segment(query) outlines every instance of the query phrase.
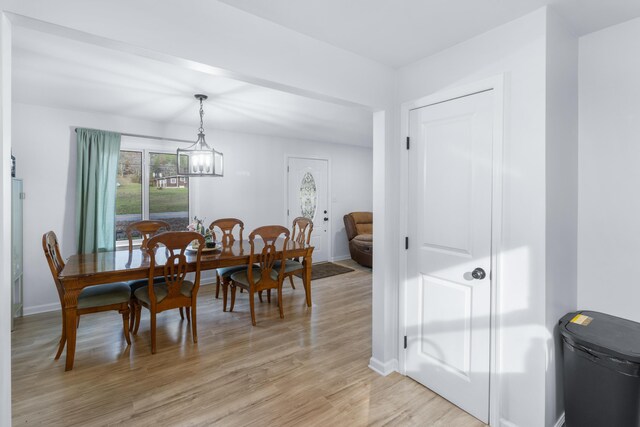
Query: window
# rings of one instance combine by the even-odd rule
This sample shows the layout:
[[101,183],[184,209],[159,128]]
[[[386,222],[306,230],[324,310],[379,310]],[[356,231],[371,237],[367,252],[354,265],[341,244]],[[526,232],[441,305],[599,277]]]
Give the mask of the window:
[[173,230],[185,230],[189,222],[189,181],[187,177],[177,176],[176,153],[163,153],[147,151],[141,151],[121,150],[119,159],[116,201],[116,242],[127,242],[126,227],[133,222],[143,219],[156,219],[168,222]]
[[126,229],[129,224],[136,221],[142,220],[143,216],[142,175],[142,152],[130,151],[120,151],[118,167],[116,198],[116,241],[127,240]]
[[299,195],[301,207],[300,205],[302,216],[312,220],[314,220],[317,206],[317,191],[315,181],[311,173],[307,172],[303,177],[300,188]]
[[[148,195],[149,219],[157,219],[166,221],[171,224],[171,229],[177,231],[186,230],[189,223],[189,196],[188,179],[185,179],[185,184],[177,187],[177,154],[157,153],[150,152],[149,155],[149,175],[150,183],[148,187]],[[157,186],[150,182],[155,176],[160,176],[165,177],[162,186]]]

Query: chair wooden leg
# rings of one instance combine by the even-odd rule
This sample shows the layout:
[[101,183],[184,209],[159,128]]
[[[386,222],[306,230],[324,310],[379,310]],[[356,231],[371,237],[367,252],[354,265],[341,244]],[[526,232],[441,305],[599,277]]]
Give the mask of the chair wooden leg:
[[227,298],[228,294],[229,280],[228,278],[224,278],[222,281],[223,293],[223,311],[227,311]]
[[254,300],[254,292],[251,290],[249,290],[249,299],[250,305],[251,321],[253,326],[256,326],[255,307]]
[[192,318],[191,321],[192,330],[193,342],[196,343],[198,342],[197,333],[196,311],[196,306],[194,301],[193,304],[190,310]]
[[122,313],[123,323],[123,332],[128,345],[131,345],[131,342],[129,332],[129,320],[130,310],[128,307],[125,309],[120,310],[121,315]]
[[141,304],[138,301],[135,308],[136,312],[135,317],[135,326],[133,331],[133,335],[136,335],[138,331],[140,323],[142,308]]
[[215,298],[217,299],[219,298],[219,294],[221,285],[220,277],[216,272],[216,287]]
[[282,283],[280,283],[277,290],[278,296],[278,303],[280,315],[280,318],[284,318],[283,308],[282,293]]
[[267,292],[267,301],[270,305],[271,301],[271,289],[268,289]]
[[129,303],[130,313],[129,319],[130,319],[129,327],[129,331],[132,331],[135,325],[135,303],[133,299],[131,299]]
[[240,288],[240,293],[243,293],[244,291],[244,289],[242,288]]
[[76,328],[79,328],[80,319],[80,315],[78,314],[77,313],[76,324]]
[[181,307],[180,306],[179,311],[181,318],[181,320],[184,320],[185,319],[183,307]]
[[186,317],[188,322],[191,322],[191,311],[190,307],[185,307]]
[[151,340],[152,354],[156,354],[156,314],[154,311],[150,311],[150,318]]
[[289,275],[289,278],[292,289],[295,289],[294,281],[293,279],[293,275]]
[[63,309],[63,314],[62,329],[61,338],[60,338],[58,350],[55,357],[55,361],[59,359],[65,346],[66,342],[66,333],[65,324],[64,311]]
[[259,290],[258,295],[259,300],[262,304],[263,300],[262,293],[264,291],[260,291]]
[[231,298],[230,307],[229,311],[232,312],[235,304],[235,297],[236,291],[236,287],[233,283],[230,285],[231,289]]

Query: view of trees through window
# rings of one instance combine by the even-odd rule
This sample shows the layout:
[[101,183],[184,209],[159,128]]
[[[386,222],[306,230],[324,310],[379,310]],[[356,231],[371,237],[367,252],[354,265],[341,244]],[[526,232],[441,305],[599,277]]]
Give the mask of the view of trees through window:
[[131,151],[120,151],[118,167],[116,198],[116,240],[127,240],[126,229],[130,223],[143,219],[142,190],[142,153]]
[[[176,154],[160,153],[149,153],[148,186],[144,187],[142,174],[143,152],[122,150],[119,156],[116,201],[116,241],[127,240],[126,229],[130,223],[143,219],[158,219],[166,221],[171,224],[171,230],[185,230],[189,222],[189,181],[187,177],[177,175]],[[146,203],[148,214],[143,208],[143,199]]]
[[149,219],[158,219],[166,221],[171,224],[171,229],[175,231],[185,231],[189,223],[189,177],[177,176],[177,154],[155,153],[149,153],[149,191],[148,195]]

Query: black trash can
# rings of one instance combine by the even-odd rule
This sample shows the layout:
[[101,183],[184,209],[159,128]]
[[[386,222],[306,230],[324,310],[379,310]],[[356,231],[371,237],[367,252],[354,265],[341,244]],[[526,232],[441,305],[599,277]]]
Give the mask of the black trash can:
[[640,323],[593,311],[580,311],[565,315],[560,321],[559,329],[562,336],[563,347],[565,422],[567,427],[601,427],[605,426],[626,427],[640,427]]

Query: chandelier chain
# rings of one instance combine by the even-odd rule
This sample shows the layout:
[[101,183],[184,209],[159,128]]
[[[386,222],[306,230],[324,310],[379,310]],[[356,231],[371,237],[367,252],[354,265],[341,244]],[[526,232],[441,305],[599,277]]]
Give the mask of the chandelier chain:
[[199,133],[204,133],[203,122],[203,117],[204,113],[203,106],[203,100],[201,97],[200,102],[200,108],[199,112],[200,116],[200,122]]

